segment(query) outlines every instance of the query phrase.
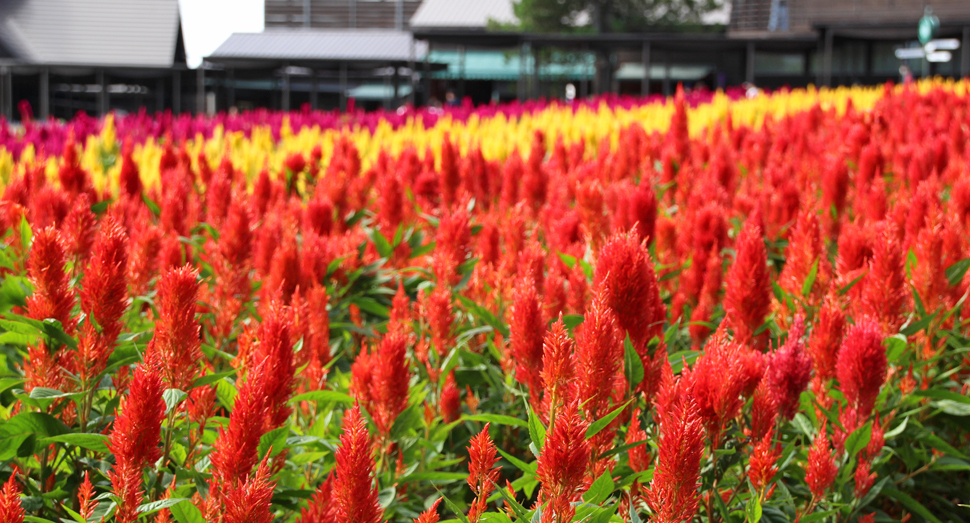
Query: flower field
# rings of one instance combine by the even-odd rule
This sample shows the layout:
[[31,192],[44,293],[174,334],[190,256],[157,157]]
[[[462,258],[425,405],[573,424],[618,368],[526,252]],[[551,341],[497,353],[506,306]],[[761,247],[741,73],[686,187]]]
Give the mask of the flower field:
[[575,105],[543,102],[439,111],[358,114],[257,112],[212,118],[138,114],[0,126],[0,482],[0,522],[363,523],[643,522],[970,521],[970,275],[970,83],[929,80],[905,86],[786,91],[751,98],[680,93],[669,101],[608,98]]

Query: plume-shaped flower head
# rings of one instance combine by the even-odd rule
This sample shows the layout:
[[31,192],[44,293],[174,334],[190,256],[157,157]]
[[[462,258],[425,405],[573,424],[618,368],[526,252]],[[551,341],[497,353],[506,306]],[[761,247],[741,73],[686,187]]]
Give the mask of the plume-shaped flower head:
[[594,286],[599,289],[606,304],[615,314],[620,327],[626,330],[643,360],[647,344],[653,336],[662,336],[666,308],[660,298],[658,282],[646,247],[638,242],[636,236],[629,234],[619,234],[609,239],[600,252],[595,271]]
[[800,394],[806,389],[811,378],[812,362],[805,349],[805,345],[802,337],[804,333],[804,324],[801,317],[796,317],[789,331],[786,343],[771,355],[766,373],[768,388],[782,416],[790,421],[798,410]]
[[498,460],[496,448],[489,435],[489,424],[486,424],[482,431],[472,438],[468,447],[469,457],[469,473],[467,482],[475,496],[469,515],[469,521],[476,522],[481,514],[484,513],[488,498],[499,477],[499,468],[494,467]]
[[16,473],[13,473],[0,491],[0,521],[7,523],[23,523],[25,515],[25,511],[22,507],[20,499],[20,489],[16,481]]
[[881,387],[885,382],[887,374],[887,358],[883,340],[883,334],[879,326],[874,320],[867,318],[861,320],[849,329],[839,352],[836,371],[841,389],[853,418],[846,427],[847,430],[854,430],[867,418],[873,409]]
[[199,270],[186,266],[168,270],[160,276],[157,286],[157,295],[155,301],[158,311],[151,349],[157,353],[157,360],[161,365],[162,376],[170,388],[189,390],[199,368],[199,362],[202,358],[200,347],[201,343],[199,335],[200,328],[195,316],[199,289]]
[[771,286],[767,264],[767,257],[760,215],[757,214],[746,221],[736,242],[736,259],[728,270],[726,278],[724,304],[727,320],[733,328],[735,339],[743,343],[750,342],[770,310]]
[[827,489],[834,483],[838,470],[834,454],[831,450],[829,440],[823,428],[815,438],[808,454],[808,458],[805,470],[805,479],[813,496],[817,498],[823,497]]
[[381,523],[382,513],[378,499],[378,491],[374,481],[375,465],[371,449],[371,439],[359,407],[356,405],[344,415],[343,429],[336,455],[335,477],[333,487],[333,496],[336,502],[339,523]]
[[584,436],[589,425],[579,416],[574,403],[567,406],[562,413],[557,416],[539,457],[536,476],[542,484],[540,496],[550,504],[543,511],[543,522],[571,522],[576,509],[572,504],[585,488],[585,471],[591,455],[591,446]]

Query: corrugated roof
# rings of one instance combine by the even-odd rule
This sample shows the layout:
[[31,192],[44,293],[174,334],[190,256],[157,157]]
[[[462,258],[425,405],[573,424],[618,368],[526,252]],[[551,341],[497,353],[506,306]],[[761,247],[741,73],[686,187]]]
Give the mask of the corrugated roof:
[[168,67],[173,65],[178,37],[179,15],[177,0],[5,0],[0,3],[0,38],[5,46],[19,61],[32,64],[101,66]]
[[410,27],[415,28],[486,28],[490,19],[502,23],[513,23],[517,20],[514,14],[511,0],[425,0],[410,20]]
[[[408,32],[385,30],[298,30],[276,31],[270,30],[260,33],[234,33],[209,56],[214,59],[326,60],[395,61],[407,61],[412,58],[412,35]],[[414,57],[423,56],[427,46],[425,42],[415,42]]]

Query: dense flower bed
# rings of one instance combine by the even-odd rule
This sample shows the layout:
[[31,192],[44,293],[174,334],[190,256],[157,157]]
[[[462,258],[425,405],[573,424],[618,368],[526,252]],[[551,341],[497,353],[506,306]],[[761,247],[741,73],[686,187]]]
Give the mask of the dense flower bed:
[[745,100],[723,95],[663,100],[606,99],[575,105],[544,103],[394,114],[260,113],[205,118],[135,115],[0,127],[1,249],[0,258],[0,521],[354,522],[459,520],[466,523],[606,521],[966,521],[970,487],[970,359],[967,339],[970,237],[970,95],[967,84],[929,81],[906,86],[780,92]]

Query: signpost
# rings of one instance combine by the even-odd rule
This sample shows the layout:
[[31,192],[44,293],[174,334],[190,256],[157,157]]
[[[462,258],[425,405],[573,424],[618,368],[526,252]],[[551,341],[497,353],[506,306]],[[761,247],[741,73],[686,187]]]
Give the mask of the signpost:
[[923,75],[927,76],[929,72],[929,63],[940,63],[949,62],[952,58],[950,51],[960,48],[960,41],[954,38],[934,39],[940,27],[939,18],[933,15],[931,7],[927,6],[924,11],[924,16],[919,20],[917,31],[918,39],[921,46],[896,49],[895,56],[900,60],[923,59]]

